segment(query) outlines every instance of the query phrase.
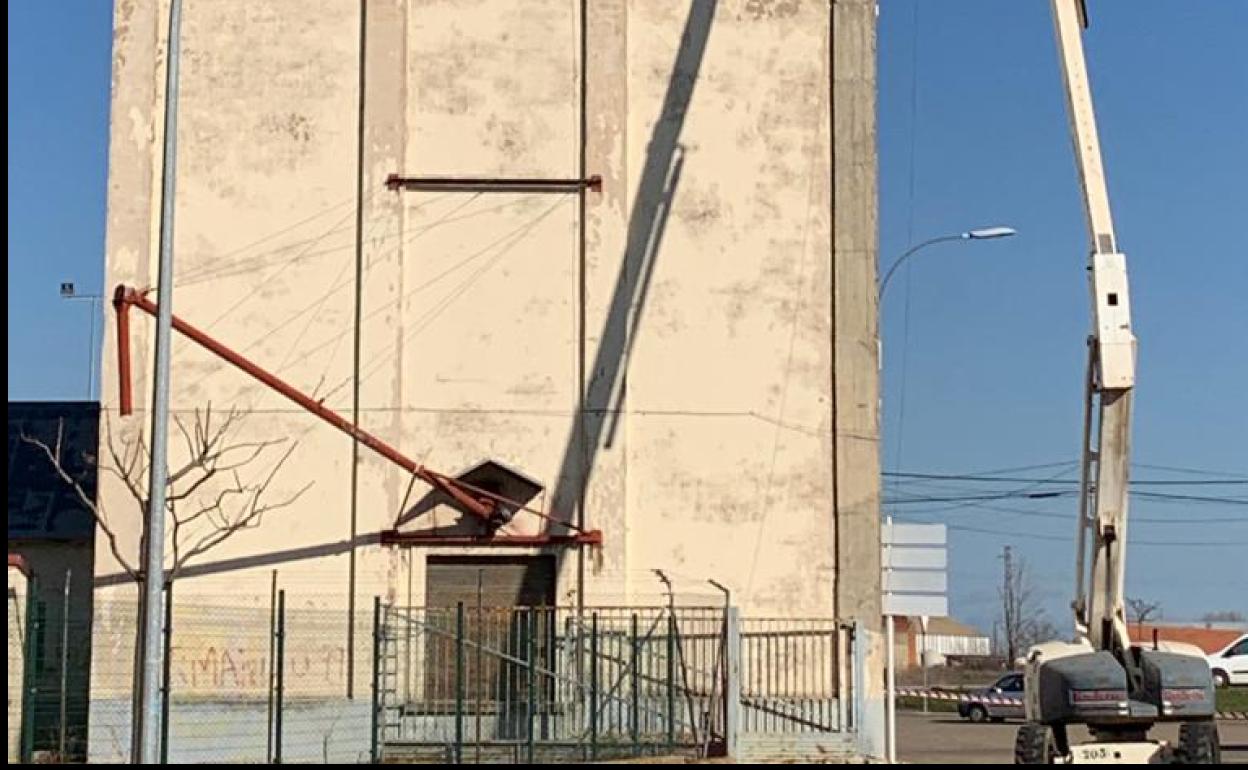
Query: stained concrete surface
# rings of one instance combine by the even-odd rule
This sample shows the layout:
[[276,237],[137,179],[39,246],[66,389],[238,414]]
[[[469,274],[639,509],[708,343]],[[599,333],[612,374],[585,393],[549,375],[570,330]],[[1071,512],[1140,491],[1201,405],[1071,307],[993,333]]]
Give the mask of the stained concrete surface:
[[[1013,760],[1013,743],[1018,726],[1018,722],[972,724],[949,714],[926,714],[901,712],[898,716],[898,759],[906,763],[931,764],[1011,764]],[[1219,721],[1219,732],[1224,749],[1223,764],[1248,764],[1248,722]],[[1157,737],[1173,741],[1177,738],[1177,725],[1164,725],[1155,732]],[[1083,740],[1087,738],[1086,731],[1077,731],[1073,738]],[[1241,746],[1243,750],[1227,749],[1231,746]]]

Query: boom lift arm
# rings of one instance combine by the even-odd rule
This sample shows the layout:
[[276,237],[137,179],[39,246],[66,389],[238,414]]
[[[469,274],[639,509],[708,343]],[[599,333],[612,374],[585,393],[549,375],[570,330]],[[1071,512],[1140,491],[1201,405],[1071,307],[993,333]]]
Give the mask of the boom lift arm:
[[1093,331],[1090,337],[1085,396],[1085,424],[1082,451],[1080,508],[1077,537],[1077,574],[1074,606],[1076,630],[1097,648],[1119,653],[1130,647],[1125,615],[1124,577],[1130,455],[1131,414],[1135,376],[1136,341],[1131,327],[1126,258],[1117,247],[1081,37],[1084,15],[1075,0],[1052,0],[1054,21],[1066,92],[1071,132],[1081,184],[1091,246],[1087,270],[1093,311]]

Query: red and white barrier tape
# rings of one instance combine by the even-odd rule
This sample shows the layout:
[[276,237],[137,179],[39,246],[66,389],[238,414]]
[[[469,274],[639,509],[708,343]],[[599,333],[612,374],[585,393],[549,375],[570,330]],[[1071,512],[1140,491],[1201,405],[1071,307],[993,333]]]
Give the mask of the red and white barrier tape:
[[[917,688],[897,688],[896,693],[898,697],[926,698],[940,701],[967,702],[978,703],[988,705],[1017,705],[1021,704],[1021,698],[1009,698],[996,696],[974,695],[963,693],[935,690],[924,690]],[[1248,711],[1220,711],[1215,713],[1215,718],[1220,720],[1241,721],[1248,721]]]
[[936,700],[963,702],[972,702],[993,705],[1021,705],[1021,698],[1013,698],[994,696],[984,696],[936,690],[924,690],[916,688],[896,688],[897,697],[911,697],[920,698],[925,697]]

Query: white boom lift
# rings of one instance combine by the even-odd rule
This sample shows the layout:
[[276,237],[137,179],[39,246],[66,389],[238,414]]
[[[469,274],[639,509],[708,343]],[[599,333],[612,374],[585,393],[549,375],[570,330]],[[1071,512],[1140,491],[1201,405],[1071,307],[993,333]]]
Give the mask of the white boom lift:
[[[1027,722],[1018,731],[1015,748],[1016,764],[1079,763],[1217,763],[1219,758],[1212,675],[1200,649],[1173,643],[1132,645],[1126,624],[1124,594],[1132,402],[1135,379],[1136,341],[1131,326],[1126,260],[1116,241],[1082,44],[1082,32],[1087,19],[1083,0],[1051,0],[1076,160],[1079,171],[1091,243],[1088,271],[1093,311],[1093,330],[1089,340],[1077,546],[1074,643],[1048,641],[1029,650],[1025,666]],[[1147,737],[1156,722],[1180,722],[1180,738],[1175,746]],[[1067,733],[1068,725],[1086,725],[1092,737],[1090,741],[1072,746]]]

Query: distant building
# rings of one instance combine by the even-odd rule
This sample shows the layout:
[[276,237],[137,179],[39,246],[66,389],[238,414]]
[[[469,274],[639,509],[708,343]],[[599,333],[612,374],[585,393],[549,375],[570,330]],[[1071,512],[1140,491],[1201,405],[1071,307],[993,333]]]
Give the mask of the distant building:
[[974,628],[947,617],[929,618],[927,632],[925,636],[918,618],[897,618],[895,655],[899,669],[914,668],[922,665],[921,652],[925,645],[928,652],[927,661],[928,666],[946,666],[952,657],[987,657],[991,655],[991,639]]
[[1155,632],[1158,641],[1171,641],[1192,644],[1200,648],[1208,655],[1220,651],[1248,631],[1248,624],[1205,624],[1201,623],[1183,624],[1144,624],[1130,623],[1129,630],[1132,641],[1143,644],[1152,643]]

